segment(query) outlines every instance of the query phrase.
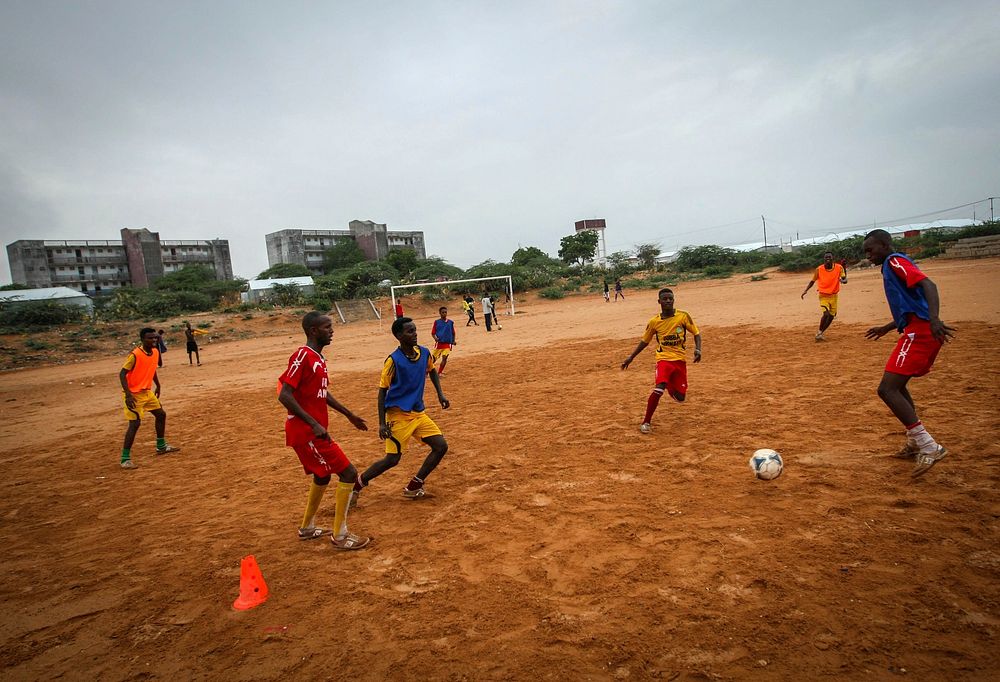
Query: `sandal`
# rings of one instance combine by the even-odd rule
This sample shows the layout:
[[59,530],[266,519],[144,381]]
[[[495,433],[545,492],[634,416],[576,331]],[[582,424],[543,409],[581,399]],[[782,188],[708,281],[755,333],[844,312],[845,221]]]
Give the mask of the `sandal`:
[[334,549],[341,550],[359,550],[369,545],[371,541],[371,537],[362,537],[349,533],[341,538],[332,537],[331,541]]
[[913,477],[917,477],[925,473],[939,461],[947,455],[947,451],[944,447],[939,445],[937,452],[930,454],[919,454],[916,459],[916,465],[911,475]]
[[301,540],[308,540],[317,539],[331,533],[331,529],[326,529],[316,526],[309,528],[300,528],[298,531],[298,538]]

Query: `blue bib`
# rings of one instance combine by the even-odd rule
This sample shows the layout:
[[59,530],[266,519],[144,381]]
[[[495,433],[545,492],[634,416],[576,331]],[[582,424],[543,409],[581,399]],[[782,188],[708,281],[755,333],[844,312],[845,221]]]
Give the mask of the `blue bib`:
[[430,355],[429,351],[421,346],[417,346],[419,354],[416,360],[412,360],[405,355],[401,348],[397,348],[390,356],[394,364],[394,375],[386,394],[385,403],[386,408],[395,407],[408,412],[419,412],[425,409],[423,398],[427,372],[428,359]]
[[436,322],[436,335],[439,342],[453,344],[455,338],[454,321],[450,319],[446,320],[443,324],[439,318]]
[[929,308],[922,288],[918,286],[910,288],[906,286],[906,282],[893,272],[889,261],[894,258],[905,260],[913,264],[912,260],[903,253],[893,253],[888,256],[882,265],[882,273],[884,289],[889,307],[898,331],[901,332],[905,329],[909,315],[912,314],[924,320],[929,320]]

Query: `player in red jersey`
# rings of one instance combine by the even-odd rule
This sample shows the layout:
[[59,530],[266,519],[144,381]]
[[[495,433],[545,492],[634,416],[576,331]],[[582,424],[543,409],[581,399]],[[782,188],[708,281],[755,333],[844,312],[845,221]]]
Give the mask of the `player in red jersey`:
[[369,430],[366,422],[335,399],[328,391],[328,377],[326,361],[320,351],[332,341],[333,329],[331,318],[315,310],[303,316],[302,325],[308,342],[291,355],[287,368],[279,379],[279,402],[289,411],[285,422],[286,444],[294,449],[306,473],[313,476],[303,520],[297,536],[304,540],[318,538],[330,532],[315,525],[315,517],[326,488],[334,474],[338,475],[332,543],[335,549],[356,550],[368,545],[372,539],[348,533],[346,520],[355,482],[358,477],[357,471],[340,447],[328,434],[328,406],[341,413],[359,430]]

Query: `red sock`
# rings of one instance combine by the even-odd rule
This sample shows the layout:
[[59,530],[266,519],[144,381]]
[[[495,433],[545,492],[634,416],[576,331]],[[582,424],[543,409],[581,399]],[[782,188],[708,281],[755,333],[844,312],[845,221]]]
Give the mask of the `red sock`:
[[657,388],[652,391],[648,399],[646,412],[644,418],[643,423],[650,423],[652,416],[656,409],[659,401],[663,394],[663,390]]
[[415,476],[411,480],[407,486],[407,490],[418,490],[422,488],[423,480]]

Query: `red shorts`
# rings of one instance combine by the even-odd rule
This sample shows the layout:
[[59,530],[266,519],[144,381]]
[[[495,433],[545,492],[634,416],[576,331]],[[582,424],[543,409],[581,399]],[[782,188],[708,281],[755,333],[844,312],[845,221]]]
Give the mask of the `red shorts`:
[[686,362],[681,360],[671,361],[661,360],[656,363],[656,373],[655,384],[665,383],[668,393],[675,394],[686,395],[687,387],[687,383]]
[[923,376],[929,372],[943,344],[932,336],[929,322],[913,316],[902,333],[885,366],[885,371],[905,376]]
[[324,477],[338,474],[351,465],[350,461],[337,443],[331,440],[315,439],[304,444],[292,446],[298,456],[306,474],[313,474],[320,477]]

